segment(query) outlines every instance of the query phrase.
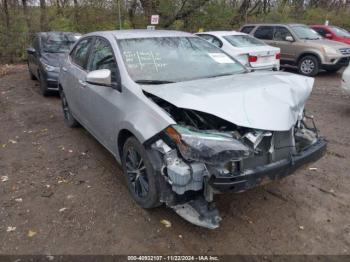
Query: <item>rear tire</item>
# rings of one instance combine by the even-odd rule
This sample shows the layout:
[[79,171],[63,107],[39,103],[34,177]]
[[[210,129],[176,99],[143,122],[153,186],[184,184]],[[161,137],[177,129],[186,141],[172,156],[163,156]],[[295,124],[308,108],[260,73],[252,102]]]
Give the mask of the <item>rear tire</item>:
[[123,147],[122,157],[122,161],[123,171],[127,184],[130,193],[135,201],[142,207],[146,209],[154,208],[160,205],[159,196],[159,187],[157,181],[157,176],[150,161],[147,153],[143,145],[134,137],[128,138]]
[[37,80],[37,79],[33,73],[32,74],[31,70],[29,66],[29,62],[28,64],[28,68],[29,74],[31,80]]
[[59,94],[60,94],[62,105],[63,112],[64,118],[65,123],[71,128],[74,128],[79,127],[79,122],[75,119],[71,113],[71,111],[68,104],[66,97],[63,90],[60,88]]
[[309,55],[301,58],[298,63],[298,70],[300,74],[307,76],[316,76],[319,72],[320,68],[320,64],[318,58],[314,56],[310,55]]

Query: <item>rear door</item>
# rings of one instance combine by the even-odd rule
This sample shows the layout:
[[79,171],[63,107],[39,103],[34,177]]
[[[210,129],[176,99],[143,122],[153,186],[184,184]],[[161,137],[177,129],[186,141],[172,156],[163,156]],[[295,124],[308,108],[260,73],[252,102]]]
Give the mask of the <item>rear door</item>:
[[283,26],[276,26],[274,29],[273,40],[272,45],[280,48],[281,50],[281,60],[285,60],[294,61],[297,55],[297,46],[295,42],[287,41],[286,38],[291,36],[294,40],[294,38],[292,34],[288,28]]
[[87,64],[90,50],[92,45],[93,38],[91,37],[81,39],[72,51],[69,56],[68,61],[65,66],[62,67],[62,73],[65,80],[63,84],[65,93],[70,107],[74,115],[85,127],[89,126],[86,108],[87,109],[88,105],[87,99],[88,99],[85,91],[86,87]]

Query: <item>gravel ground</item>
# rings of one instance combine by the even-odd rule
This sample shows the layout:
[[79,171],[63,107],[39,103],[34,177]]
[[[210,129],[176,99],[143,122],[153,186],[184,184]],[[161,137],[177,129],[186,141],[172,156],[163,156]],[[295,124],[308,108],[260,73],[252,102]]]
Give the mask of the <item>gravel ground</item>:
[[[190,224],[179,217],[172,210],[162,207],[149,211],[143,210],[135,204],[129,195],[119,166],[110,154],[83,128],[70,129],[64,125],[59,98],[55,96],[45,98],[39,95],[38,83],[30,80],[25,65],[12,67],[7,75],[0,78],[0,227],[0,254],[193,254],[350,254],[350,178],[349,174],[350,152],[350,98],[340,91],[340,74],[322,74],[317,77],[315,89],[307,105],[308,113],[314,115],[320,131],[329,141],[328,152],[324,158],[279,182],[260,187],[241,194],[218,195],[215,200],[223,218],[220,229],[210,231]],[[168,228],[159,222],[163,219],[170,221],[172,226]]]

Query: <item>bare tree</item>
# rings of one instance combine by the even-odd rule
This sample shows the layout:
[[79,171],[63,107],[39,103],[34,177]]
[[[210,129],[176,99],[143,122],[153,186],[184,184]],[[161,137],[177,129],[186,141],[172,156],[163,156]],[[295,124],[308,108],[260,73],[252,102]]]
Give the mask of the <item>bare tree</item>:
[[44,0],[40,0],[40,23],[41,31],[46,31],[48,27],[47,24],[46,3],[46,1]]
[[73,5],[74,11],[74,19],[75,25],[78,25],[79,17],[79,9],[78,0],[73,0],[73,3],[74,7]]
[[184,20],[186,19],[210,1],[211,0],[199,0],[195,1],[183,0],[182,1],[180,8],[175,14],[175,15],[166,19],[163,25],[166,28],[170,26],[177,20]]
[[138,1],[136,0],[132,0],[127,9],[128,9],[128,17],[130,21],[132,28],[136,28],[135,20],[134,20],[137,8],[138,8]]
[[31,22],[30,17],[28,11],[28,5],[27,0],[22,0],[23,13],[25,17],[26,22],[28,31],[30,33],[32,29],[31,26]]
[[247,17],[252,15],[260,13],[261,7],[263,7],[263,2],[259,0],[254,1],[252,0],[245,0],[241,1],[241,4],[236,15],[232,18],[231,22],[230,22],[232,26],[238,25],[239,24],[243,22],[241,21],[247,22]]
[[3,3],[4,9],[5,18],[6,28],[8,32],[10,27],[10,22],[9,9],[8,0],[3,0]]

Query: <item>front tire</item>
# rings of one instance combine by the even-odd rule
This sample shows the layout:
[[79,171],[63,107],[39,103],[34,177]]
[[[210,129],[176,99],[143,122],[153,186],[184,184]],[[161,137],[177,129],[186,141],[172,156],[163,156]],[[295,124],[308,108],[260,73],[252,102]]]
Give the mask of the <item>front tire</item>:
[[126,179],[127,185],[130,193],[135,201],[142,207],[146,209],[154,208],[160,205],[159,196],[159,187],[157,181],[157,176],[153,168],[146,151],[142,144],[134,137],[128,138],[123,147],[122,160],[123,172]]
[[40,90],[41,94],[45,97],[50,95],[50,92],[47,87],[47,84],[42,74],[39,71],[38,75],[39,77],[38,81],[39,79]]
[[316,76],[319,72],[320,68],[320,64],[318,58],[310,55],[311,56],[305,56],[300,59],[298,65],[298,70],[300,74],[307,76]]
[[64,120],[67,125],[71,128],[75,128],[79,126],[79,125],[78,121],[74,118],[69,107],[66,97],[63,90],[60,87],[60,91],[59,91],[61,99],[62,107],[64,116]]

